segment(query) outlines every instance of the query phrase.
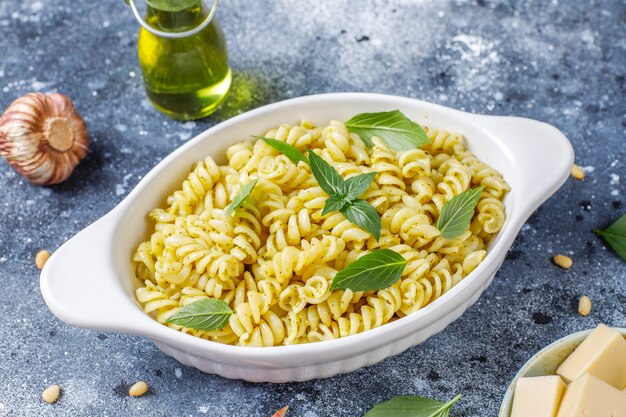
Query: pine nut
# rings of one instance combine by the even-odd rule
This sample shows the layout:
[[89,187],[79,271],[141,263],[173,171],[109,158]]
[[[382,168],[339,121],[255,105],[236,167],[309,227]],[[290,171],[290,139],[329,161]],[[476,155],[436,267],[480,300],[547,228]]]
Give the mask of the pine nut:
[[142,381],[139,381],[135,383],[130,387],[128,392],[130,396],[137,397],[144,395],[148,390],[148,386],[146,382]]
[[44,266],[48,259],[50,258],[51,254],[46,250],[41,250],[36,254],[35,259],[35,263],[38,269],[41,270]]
[[590,314],[592,307],[592,303],[589,297],[585,295],[583,295],[582,297],[581,295],[579,302],[578,311],[581,316],[587,316]]
[[45,402],[49,403],[53,403],[57,401],[59,397],[61,389],[60,386],[55,384],[48,387],[42,392],[42,398]]
[[560,255],[555,255],[553,258],[554,263],[560,267],[565,269],[569,269],[572,265],[573,261],[570,257],[563,255],[558,254]]
[[579,165],[573,164],[571,171],[571,176],[579,180],[583,180],[585,177],[585,173],[580,167]]

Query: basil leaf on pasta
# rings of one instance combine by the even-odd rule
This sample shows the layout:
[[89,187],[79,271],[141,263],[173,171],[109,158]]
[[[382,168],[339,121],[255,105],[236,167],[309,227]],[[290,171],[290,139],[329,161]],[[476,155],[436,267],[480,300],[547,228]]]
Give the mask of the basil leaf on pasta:
[[621,217],[605,230],[595,229],[594,232],[602,237],[615,251],[623,260],[626,260],[626,214],[621,216]]
[[395,397],[385,402],[376,405],[370,410],[362,417],[448,417],[452,406],[462,397],[458,395],[446,403],[428,398],[416,396],[401,396]]
[[376,172],[372,172],[355,176],[348,179],[343,183],[343,191],[346,195],[346,199],[351,200],[358,198],[362,194],[367,190],[377,174]]
[[349,131],[358,135],[367,146],[374,146],[372,138],[376,136],[383,140],[389,147],[398,150],[408,150],[417,148],[429,143],[430,140],[420,125],[412,121],[398,110],[394,111],[358,114],[346,122],[345,125]]
[[335,169],[320,156],[311,151],[309,154],[309,161],[312,173],[320,186],[325,193],[329,195],[322,213],[324,215],[332,211],[338,210],[349,220],[356,225],[369,232],[378,240],[380,236],[382,225],[380,217],[373,206],[365,201],[355,198],[368,188],[376,173],[371,173],[363,174],[345,181]]
[[337,273],[332,281],[330,290],[333,291],[339,289],[349,289],[353,291],[365,291],[385,289],[397,282],[405,268],[407,263],[402,256],[390,249],[377,249],[359,258],[351,263],[345,268]]
[[256,179],[241,187],[239,191],[231,203],[226,209],[225,214],[226,216],[230,216],[234,211],[237,208],[241,205],[250,194],[252,190],[257,183],[259,179]]
[[327,162],[321,157],[315,154],[312,150],[309,153],[309,163],[313,174],[319,185],[322,189],[325,192],[329,195],[340,194],[342,190],[343,179],[337,171]]
[[479,200],[484,187],[480,186],[479,187],[467,190],[456,196],[444,204],[436,226],[439,230],[445,239],[453,239],[463,234],[468,227],[473,216],[475,208]]
[[308,158],[294,146],[284,142],[275,139],[263,137],[256,137],[262,140],[266,143],[289,158],[293,162],[297,164],[300,160],[301,161],[307,164],[309,163]]
[[227,324],[232,312],[227,303],[221,300],[209,298],[205,298],[189,304],[177,310],[172,316],[167,319],[167,323],[171,323],[189,328],[208,331],[221,329]]
[[356,225],[372,234],[377,241],[380,237],[380,234],[382,227],[381,219],[376,210],[371,204],[363,200],[355,199],[341,208],[340,211],[346,218]]
[[331,195],[326,201],[321,215],[325,215],[333,211],[337,211],[342,209],[348,203],[345,198],[335,195]]

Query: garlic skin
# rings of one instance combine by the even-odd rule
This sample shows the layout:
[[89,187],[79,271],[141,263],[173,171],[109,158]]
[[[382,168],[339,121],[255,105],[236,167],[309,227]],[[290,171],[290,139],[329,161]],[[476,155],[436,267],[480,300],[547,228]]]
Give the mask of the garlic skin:
[[15,100],[6,110],[0,118],[0,153],[16,171],[26,177],[30,182],[40,185],[48,185],[61,183],[69,177],[76,166],[87,154],[89,145],[87,125],[76,111],[71,100],[67,96],[60,94],[29,93]]

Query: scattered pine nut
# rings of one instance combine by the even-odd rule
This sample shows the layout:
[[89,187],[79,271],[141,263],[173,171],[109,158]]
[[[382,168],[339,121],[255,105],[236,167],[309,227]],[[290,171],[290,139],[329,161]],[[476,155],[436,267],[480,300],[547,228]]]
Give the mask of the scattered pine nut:
[[128,392],[130,396],[137,397],[144,395],[148,390],[148,386],[146,382],[142,381],[139,381],[135,383],[130,387]]
[[274,414],[273,413],[272,417],[284,417],[286,414],[288,410],[289,406],[285,406],[279,410]]
[[585,173],[580,167],[579,165],[573,164],[571,171],[571,176],[579,180],[583,180],[585,177]]
[[554,263],[558,266],[564,269],[568,269],[572,266],[573,262],[573,261],[570,257],[563,255],[558,254],[560,255],[555,255],[553,258]]
[[60,386],[55,384],[48,387],[42,392],[42,398],[45,402],[49,403],[53,403],[57,401],[59,397],[61,389]]
[[583,295],[582,297],[581,295],[579,302],[578,311],[581,316],[587,316],[590,314],[592,307],[592,303],[589,297],[585,295]]
[[41,270],[44,266],[48,259],[50,258],[51,254],[46,250],[41,250],[36,254],[35,259],[35,263],[38,269]]

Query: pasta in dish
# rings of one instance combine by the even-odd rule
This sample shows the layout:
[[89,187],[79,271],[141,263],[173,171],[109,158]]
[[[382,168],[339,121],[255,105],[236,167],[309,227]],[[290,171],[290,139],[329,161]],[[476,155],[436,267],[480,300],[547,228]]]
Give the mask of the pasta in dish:
[[[296,126],[283,124],[264,135],[292,145],[302,151],[314,152],[332,165],[344,179],[370,172],[378,173],[369,187],[360,197],[374,207],[380,216],[382,228],[379,240],[349,221],[339,212],[321,214],[328,197],[320,187],[307,164],[294,162],[260,139],[240,142],[226,150],[228,165],[218,165],[210,156],[198,162],[180,188],[167,198],[167,207],[153,210],[154,230],[149,239],[139,245],[134,256],[137,277],[142,283],[135,293],[144,310],[159,322],[186,333],[221,343],[248,346],[271,346],[315,342],[348,336],[377,327],[417,311],[438,298],[468,275],[485,258],[487,245],[505,222],[503,199],[509,188],[502,176],[467,150],[460,134],[425,128],[431,143],[416,149],[396,152],[374,137],[374,147],[368,147],[339,120],[321,128],[305,120]],[[408,261],[400,279],[388,288],[376,291],[329,290],[336,273],[363,255],[380,248],[391,249]],[[198,330],[166,322],[178,309],[202,298],[221,299],[233,309],[228,324],[220,330]],[[483,187],[470,227],[456,239],[444,239],[436,226],[442,207],[452,198],[476,185]],[[249,197],[229,217],[224,212],[242,185],[254,179],[259,179]]]

